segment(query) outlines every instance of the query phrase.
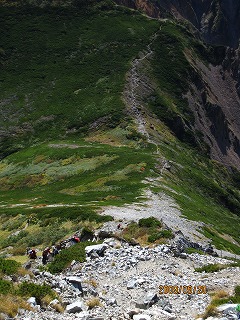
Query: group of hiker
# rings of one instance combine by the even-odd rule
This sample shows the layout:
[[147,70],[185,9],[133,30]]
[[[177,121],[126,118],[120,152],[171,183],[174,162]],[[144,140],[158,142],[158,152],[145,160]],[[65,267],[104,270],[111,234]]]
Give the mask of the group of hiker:
[[[42,252],[42,264],[44,265],[48,264],[46,263],[53,260],[53,259],[61,250],[80,242],[80,238],[76,235],[75,235],[70,238],[66,240],[62,241],[58,244],[51,247],[46,247]],[[35,249],[27,248],[27,254],[30,259],[37,259],[37,253]]]

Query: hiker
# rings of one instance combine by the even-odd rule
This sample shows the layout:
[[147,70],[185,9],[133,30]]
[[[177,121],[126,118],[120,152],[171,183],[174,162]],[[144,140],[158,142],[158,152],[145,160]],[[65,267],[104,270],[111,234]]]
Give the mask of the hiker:
[[52,249],[52,255],[53,257],[57,255],[59,252],[59,246],[57,245],[58,246],[53,246]]
[[42,261],[43,265],[47,264],[47,263],[49,256],[50,252],[50,248],[48,247],[46,248],[45,248],[42,254]]
[[80,238],[78,237],[76,236],[78,235],[74,235],[71,239],[72,244],[75,244],[80,242]]
[[237,319],[240,319],[240,305],[239,303],[236,307],[237,315]]
[[35,249],[31,249],[31,251],[30,249],[28,255],[30,259],[36,259],[37,257],[36,250]]
[[117,229],[120,229],[121,228],[121,224],[120,223],[117,225]]

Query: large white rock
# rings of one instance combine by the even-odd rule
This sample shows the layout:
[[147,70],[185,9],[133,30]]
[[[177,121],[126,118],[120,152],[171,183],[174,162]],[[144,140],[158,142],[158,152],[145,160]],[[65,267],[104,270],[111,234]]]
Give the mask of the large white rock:
[[235,312],[237,305],[238,304],[224,304],[222,305],[218,307],[217,306],[217,310],[221,312],[223,311],[230,310],[234,310]]
[[79,300],[78,301],[74,301],[76,302],[70,304],[66,306],[66,312],[69,313],[75,313],[79,312],[84,311],[86,310],[86,306],[84,305],[83,301]]
[[66,280],[74,286],[72,287],[74,287],[80,291],[82,292],[83,291],[82,286],[82,281],[80,277],[74,276],[69,276],[71,277],[67,277]]
[[105,243],[101,244],[88,246],[85,248],[85,251],[87,255],[92,255],[90,254],[97,253],[99,255],[103,255],[103,254],[108,247],[109,246]]

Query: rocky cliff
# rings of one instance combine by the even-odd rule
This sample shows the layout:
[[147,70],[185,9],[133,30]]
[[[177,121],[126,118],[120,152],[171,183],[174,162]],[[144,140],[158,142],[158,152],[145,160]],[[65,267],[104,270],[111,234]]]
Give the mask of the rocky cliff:
[[178,19],[185,19],[192,23],[200,32],[204,40],[209,43],[217,45],[222,45],[237,48],[239,44],[240,30],[240,3],[232,0],[200,0],[202,1],[194,0],[183,1],[175,0],[159,0],[155,1],[151,0],[114,0],[119,4],[142,10],[147,14],[154,18],[171,14],[173,16]]

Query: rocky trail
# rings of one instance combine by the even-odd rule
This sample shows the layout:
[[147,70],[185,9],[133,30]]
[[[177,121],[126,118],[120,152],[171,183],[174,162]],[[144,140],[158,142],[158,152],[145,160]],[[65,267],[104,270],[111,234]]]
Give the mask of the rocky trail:
[[[153,248],[143,248],[139,246],[131,246],[112,238],[104,240],[103,245],[86,247],[88,257],[85,263],[72,262],[71,267],[65,272],[59,275],[53,275],[48,272],[41,272],[37,269],[32,270],[35,275],[34,282],[39,283],[47,282],[59,294],[59,298],[66,308],[64,314],[54,313],[54,304],[58,304],[58,300],[52,301],[47,308],[41,309],[32,298],[32,305],[35,311],[21,311],[17,319],[26,320],[48,319],[71,320],[75,319],[96,320],[121,320],[125,319],[144,320],[160,320],[164,319],[173,320],[188,320],[197,319],[204,311],[210,301],[209,292],[219,290],[225,290],[231,295],[235,286],[240,283],[240,268],[231,267],[217,272],[208,274],[195,272],[194,268],[212,263],[226,263],[230,261],[206,255],[192,254],[186,254],[179,257],[174,256],[169,245],[159,245]],[[227,317],[220,319],[237,319],[233,309],[227,311]],[[166,292],[172,286],[176,286],[178,293],[173,294]]]
[[139,53],[139,58],[135,58],[132,63],[132,66],[130,70],[127,75],[126,84],[125,90],[123,94],[123,99],[126,105],[127,111],[134,121],[137,126],[138,132],[142,134],[146,139],[150,143],[156,145],[156,153],[159,154],[158,144],[154,140],[149,133],[148,122],[146,114],[146,109],[143,102],[144,97],[147,97],[153,90],[151,82],[146,75],[144,71],[145,65],[151,57],[153,55],[153,51],[151,47],[153,43],[157,37],[157,32],[152,37],[150,41],[145,50]]
[[143,201],[122,207],[108,207],[100,214],[106,215],[110,215],[117,219],[123,219],[127,221],[134,220],[132,221],[137,221],[142,218],[146,218],[152,216],[156,218],[164,223],[175,232],[180,231],[193,242],[198,242],[205,245],[210,241],[206,237],[197,230],[200,229],[203,224],[201,222],[191,221],[186,219],[182,217],[180,209],[176,203],[173,199],[164,194],[155,194],[148,189],[144,195],[147,199],[146,201]]

